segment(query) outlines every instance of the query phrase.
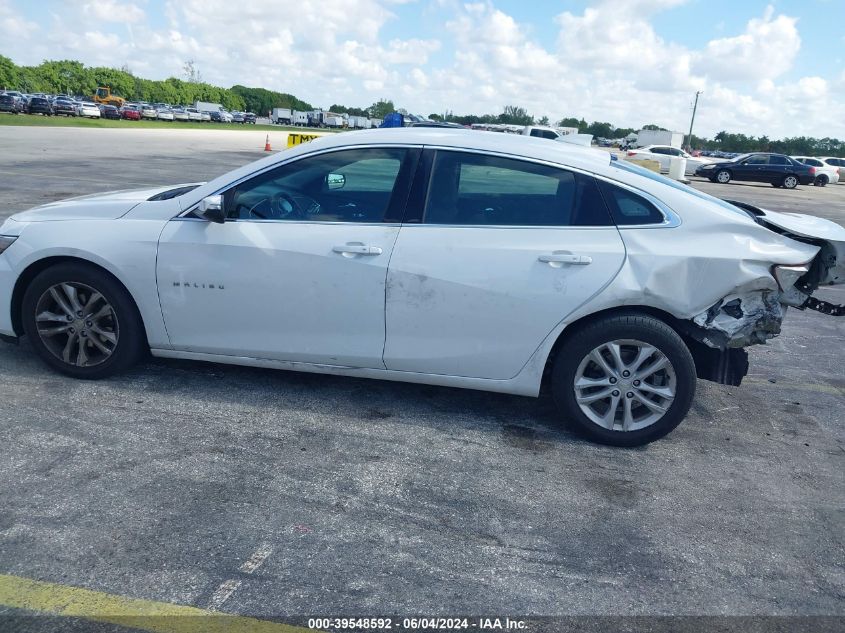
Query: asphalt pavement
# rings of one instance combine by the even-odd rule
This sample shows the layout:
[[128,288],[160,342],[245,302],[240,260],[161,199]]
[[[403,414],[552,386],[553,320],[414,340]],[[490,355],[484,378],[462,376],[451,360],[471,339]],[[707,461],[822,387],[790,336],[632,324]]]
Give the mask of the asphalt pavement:
[[[24,343],[0,349],[0,573],[118,595],[283,620],[319,615],[787,615],[845,615],[845,459],[845,319],[792,310],[779,338],[750,350],[752,372],[739,389],[700,381],[690,417],[668,437],[641,449],[627,450],[591,445],[559,423],[549,398],[533,399],[445,388],[177,361],[149,360],[121,376],[98,382],[74,381],[47,370]],[[156,134],[115,131],[0,127],[0,217],[49,200],[111,189],[209,179],[263,155],[263,134],[224,132]],[[845,223],[845,185],[784,191],[765,186],[693,182],[697,188],[778,210],[806,212]],[[829,289],[826,298],[845,304],[845,291]]]

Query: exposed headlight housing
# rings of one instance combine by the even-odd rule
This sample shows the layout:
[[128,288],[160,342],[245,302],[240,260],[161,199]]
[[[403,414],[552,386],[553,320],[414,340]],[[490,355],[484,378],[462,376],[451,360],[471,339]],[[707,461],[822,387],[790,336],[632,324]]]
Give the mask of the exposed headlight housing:
[[17,240],[17,236],[0,235],[0,254],[2,254],[9,246]]

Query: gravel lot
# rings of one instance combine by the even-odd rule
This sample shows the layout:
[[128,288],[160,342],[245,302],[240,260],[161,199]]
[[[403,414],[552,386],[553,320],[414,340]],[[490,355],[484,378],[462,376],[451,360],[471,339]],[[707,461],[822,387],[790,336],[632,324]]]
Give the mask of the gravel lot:
[[[221,584],[234,578],[241,582],[219,609],[226,612],[288,619],[312,615],[386,614],[603,615],[845,615],[845,470],[845,319],[792,311],[779,338],[751,350],[752,373],[740,389],[701,382],[690,417],[667,438],[642,449],[624,450],[591,445],[559,425],[548,398],[538,400],[461,390],[185,362],[152,360],[124,375],[101,382],[75,382],[46,370],[25,343],[0,349],[0,572],[129,596],[205,607],[216,604]],[[208,179],[263,155],[264,134],[60,129],[6,127],[0,137],[0,217],[49,200],[110,189]],[[845,224],[845,185],[783,191],[767,186],[695,182],[702,190],[779,210],[808,212]],[[271,552],[253,574],[238,569],[257,551]],[[829,290],[826,298],[845,304],[845,291]]]

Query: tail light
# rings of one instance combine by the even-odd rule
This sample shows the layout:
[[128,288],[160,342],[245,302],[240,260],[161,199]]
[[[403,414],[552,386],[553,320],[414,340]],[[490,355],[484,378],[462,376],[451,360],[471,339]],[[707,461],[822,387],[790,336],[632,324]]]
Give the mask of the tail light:
[[629,156],[635,156],[636,154],[636,152],[634,151],[628,151],[627,154]]
[[815,175],[816,173],[816,167],[812,166],[810,168],[810,175]]

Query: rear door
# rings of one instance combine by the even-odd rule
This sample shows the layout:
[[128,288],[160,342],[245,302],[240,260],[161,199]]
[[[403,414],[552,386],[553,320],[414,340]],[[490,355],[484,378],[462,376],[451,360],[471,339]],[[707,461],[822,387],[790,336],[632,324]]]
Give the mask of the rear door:
[[392,370],[495,379],[514,378],[543,340],[561,320],[600,291],[618,273],[626,254],[618,229],[613,225],[595,180],[591,176],[513,158],[449,150],[425,150],[415,179],[408,210],[391,259],[387,276],[385,366]]

